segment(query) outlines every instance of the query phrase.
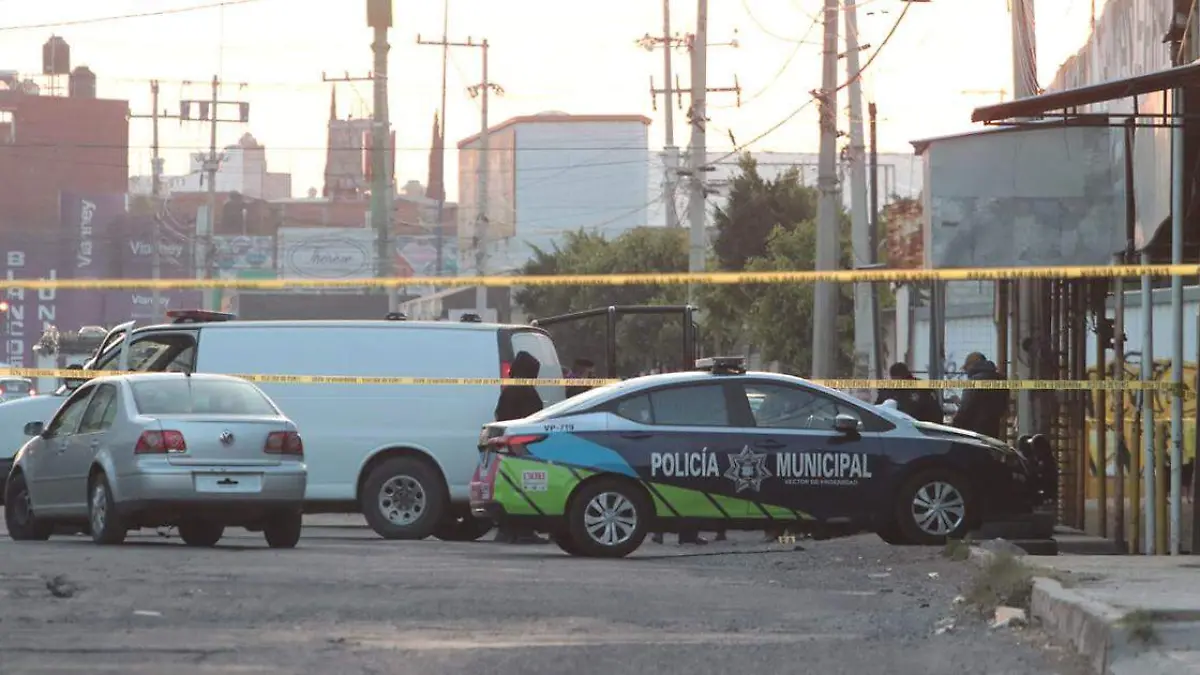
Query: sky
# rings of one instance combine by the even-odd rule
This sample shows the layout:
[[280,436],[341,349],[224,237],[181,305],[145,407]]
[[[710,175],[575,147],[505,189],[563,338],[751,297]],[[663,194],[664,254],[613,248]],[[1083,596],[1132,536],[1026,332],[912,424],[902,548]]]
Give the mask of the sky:
[[[58,0],[40,3],[0,0],[0,70],[41,73],[41,45],[54,34],[71,44],[71,66],[86,65],[97,74],[99,97],[129,100],[133,114],[150,113],[150,79],[161,80],[161,106],[177,113],[179,100],[207,98],[214,73],[226,83],[221,98],[251,103],[251,124],[220,124],[218,144],[230,144],[249,131],[267,148],[270,171],[292,173],[295,196],[321,188],[331,85],[322,77],[366,76],[373,64],[364,0],[262,0],[167,15],[48,27],[24,27],[216,4],[217,0]],[[397,184],[427,178],[433,116],[441,101],[442,49],[417,44],[417,38],[441,39],[444,2],[450,2],[449,37],[454,41],[489,39],[490,77],[506,91],[490,102],[490,123],[551,110],[580,114],[643,114],[649,116],[652,149],[663,145],[664,127],[661,96],[657,113],[652,106],[649,78],[662,87],[662,54],[637,47],[638,37],[662,31],[662,3],[658,0],[394,0],[394,20],[390,35],[390,111],[397,134]],[[872,45],[861,55],[863,64],[879,51],[863,77],[863,97],[879,106],[879,146],[882,152],[911,152],[910,140],[968,131],[972,108],[1012,97],[1010,22],[1006,0],[935,0],[913,4],[887,44],[879,46],[906,6],[899,0],[859,0],[859,43]],[[737,81],[743,89],[741,108],[732,94],[709,95],[709,150],[727,151],[752,139],[794,113],[820,84],[821,0],[709,0],[708,86],[727,87]],[[1086,41],[1093,0],[1036,0],[1039,82],[1047,86],[1059,65]],[[480,130],[480,105],[465,89],[481,79],[481,49],[451,49],[447,83],[447,146]],[[208,126],[171,120],[160,123],[166,175],[187,173],[188,153],[208,149]],[[812,153],[818,146],[816,108],[812,105],[748,149]],[[131,120],[131,174],[149,174],[151,123]],[[338,84],[341,114],[370,115],[371,83]],[[697,0],[671,0],[673,32],[693,31]],[[457,163],[451,152],[445,169],[449,198],[457,194]],[[679,50],[674,59],[678,79],[689,86],[688,53]],[[685,117],[676,113],[676,144],[686,145]],[[838,102],[844,116],[847,103],[844,91]],[[1106,0],[1094,0],[1099,14]]]

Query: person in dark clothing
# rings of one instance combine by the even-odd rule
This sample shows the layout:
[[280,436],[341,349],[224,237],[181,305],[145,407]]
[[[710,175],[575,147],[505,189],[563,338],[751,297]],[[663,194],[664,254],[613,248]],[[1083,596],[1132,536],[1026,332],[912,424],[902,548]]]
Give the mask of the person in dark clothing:
[[[879,391],[876,404],[881,404],[887,400],[896,400],[898,410],[918,420],[931,423],[944,424],[944,413],[937,395],[931,390],[909,389],[883,389]],[[917,380],[906,364],[899,362],[892,365],[889,369],[890,378],[894,380]]]
[[[591,379],[595,377],[595,365],[593,361],[589,359],[580,357],[574,360],[571,370],[564,376],[568,379]],[[590,389],[592,387],[584,386],[567,386],[565,393],[567,398],[573,397]]]
[[[542,410],[544,404],[535,386],[525,385],[506,385],[502,387],[495,411],[495,421],[505,421],[525,418]],[[520,351],[515,357],[511,367],[509,377],[515,379],[534,379],[539,376],[541,365],[537,358],[525,351]],[[548,543],[531,530],[519,529],[508,526],[500,526],[495,541],[505,543]]]
[[[994,438],[999,437],[1006,421],[1009,404],[1009,391],[1000,389],[966,389],[958,410],[953,419],[953,426]],[[995,364],[978,352],[974,352],[968,355],[964,363],[964,370],[971,381],[997,381],[1003,379]]]
[[[520,419],[538,412],[543,408],[543,402],[535,386],[521,385],[504,385],[495,410],[495,421],[504,421]],[[539,376],[541,365],[537,358],[525,351],[521,351],[516,356],[512,364],[509,377],[515,379],[535,379]]]

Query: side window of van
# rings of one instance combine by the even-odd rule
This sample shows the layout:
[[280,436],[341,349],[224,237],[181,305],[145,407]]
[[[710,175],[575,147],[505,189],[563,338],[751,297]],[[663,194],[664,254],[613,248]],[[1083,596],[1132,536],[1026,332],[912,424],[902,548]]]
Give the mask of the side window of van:
[[[129,366],[132,371],[166,372],[193,371],[195,364],[195,338],[192,334],[183,332],[170,332],[135,336],[129,350]],[[94,367],[98,370],[116,370],[120,353],[119,343],[109,353],[104,355]]]

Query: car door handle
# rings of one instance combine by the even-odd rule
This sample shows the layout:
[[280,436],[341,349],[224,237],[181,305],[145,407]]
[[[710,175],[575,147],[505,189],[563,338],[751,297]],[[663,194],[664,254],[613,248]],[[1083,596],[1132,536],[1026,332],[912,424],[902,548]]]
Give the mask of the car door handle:
[[619,434],[624,438],[638,440],[649,438],[654,434],[647,432],[626,432]]
[[101,443],[99,439],[95,439],[97,440],[93,440],[89,443],[89,447],[94,450],[98,448],[99,447]]
[[772,439],[755,442],[755,447],[772,450],[776,450],[785,447],[785,444]]

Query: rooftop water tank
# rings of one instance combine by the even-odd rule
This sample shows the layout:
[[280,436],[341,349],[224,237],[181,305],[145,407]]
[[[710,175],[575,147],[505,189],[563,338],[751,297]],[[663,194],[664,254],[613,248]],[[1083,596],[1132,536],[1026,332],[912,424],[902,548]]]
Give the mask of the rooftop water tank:
[[80,98],[95,99],[97,96],[96,85],[96,76],[90,69],[85,66],[79,66],[70,73],[69,82],[69,96],[73,98]]
[[51,36],[43,46],[43,74],[55,76],[70,74],[70,47],[64,39],[58,36]]

